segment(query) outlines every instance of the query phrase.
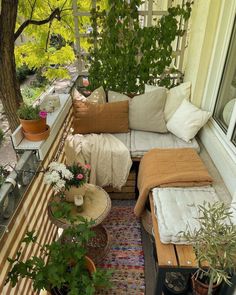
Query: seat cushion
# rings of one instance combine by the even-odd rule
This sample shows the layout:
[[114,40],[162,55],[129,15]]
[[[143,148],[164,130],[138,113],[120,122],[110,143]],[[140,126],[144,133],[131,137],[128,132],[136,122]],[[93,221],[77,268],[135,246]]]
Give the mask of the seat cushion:
[[198,228],[199,224],[196,219],[198,216],[198,206],[203,205],[204,201],[211,203],[215,202],[220,201],[219,197],[216,194],[214,188],[210,186],[205,187],[175,188],[153,188],[153,196],[156,218],[157,216],[160,239],[162,243],[184,244],[186,241],[179,233],[182,231],[186,231],[187,227],[191,230]]
[[142,157],[145,153],[151,149],[156,148],[191,148],[195,149],[198,153],[200,152],[200,148],[196,140],[197,139],[192,139],[191,142],[186,142],[177,137],[171,133],[161,134],[162,133],[146,132],[134,130],[131,130],[131,149],[130,149],[132,158],[133,157]]
[[126,133],[113,133],[113,137],[114,136],[122,142],[128,149],[130,151],[131,146],[130,143],[130,132]]

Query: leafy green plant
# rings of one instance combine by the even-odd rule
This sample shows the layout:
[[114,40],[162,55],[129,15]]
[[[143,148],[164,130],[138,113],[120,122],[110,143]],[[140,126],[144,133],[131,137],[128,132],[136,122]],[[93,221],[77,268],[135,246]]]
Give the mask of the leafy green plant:
[[42,93],[45,89],[45,85],[39,86],[33,86],[37,84],[31,83],[33,84],[29,86],[25,86],[21,88],[21,93],[23,97],[23,101],[27,104],[32,104]]
[[36,106],[30,105],[25,104],[27,103],[22,103],[19,108],[17,113],[20,119],[27,120],[36,120],[40,119],[40,109],[39,105],[34,105]]
[[30,69],[26,64],[22,64],[21,66],[16,69],[16,71],[17,79],[18,79],[20,83],[24,81],[27,77],[29,75],[30,75],[34,74],[35,70],[34,69]]
[[[217,202],[212,204],[208,203],[198,207],[199,215],[198,219],[199,227],[192,231],[188,230],[181,235],[189,242],[192,243],[196,258],[199,264],[199,268],[195,274],[195,278],[209,285],[208,294],[211,294],[213,284],[217,284],[224,282],[229,285],[231,284],[229,276],[235,273],[236,241],[236,226],[231,222],[232,213],[227,205],[221,202]],[[207,262],[208,268],[203,267],[206,262]]]
[[[170,88],[171,84],[170,76],[173,70],[169,70],[173,59],[173,54],[172,43],[177,36],[181,36],[185,33],[181,26],[182,20],[187,20],[190,16],[192,3],[188,2],[182,7],[179,6],[168,8],[168,14],[162,16],[155,26],[141,28],[139,19],[138,8],[142,2],[141,0],[133,0],[129,1],[117,0],[110,0],[109,3],[110,8],[107,14],[98,8],[91,11],[92,16],[91,19],[93,30],[91,34],[91,41],[92,45],[90,49],[91,57],[91,65],[89,72],[90,88],[94,89],[102,85],[106,90],[110,89],[116,91],[128,93],[132,93],[143,92],[145,83],[164,85]],[[100,33],[98,28],[102,28]]]
[[[19,251],[14,259],[8,258],[8,259],[12,266],[12,268],[7,277],[6,283],[10,282],[14,288],[20,278],[30,278],[33,282],[34,291],[40,291],[41,289],[45,289],[49,291],[56,290],[64,290],[63,294],[74,295],[81,294],[90,295],[95,293],[96,287],[100,287],[109,286],[110,272],[103,271],[98,269],[90,275],[85,266],[86,245],[94,233],[90,228],[94,223],[93,221],[86,221],[84,218],[80,217],[77,219],[70,219],[70,227],[63,231],[63,240],[55,241],[50,244],[42,245],[38,244],[37,238],[33,232],[28,232],[22,242],[28,244],[32,243],[37,244],[40,246],[41,257],[34,256],[27,260],[22,262],[21,258],[22,252]],[[45,258],[49,258],[47,262],[45,262]]]

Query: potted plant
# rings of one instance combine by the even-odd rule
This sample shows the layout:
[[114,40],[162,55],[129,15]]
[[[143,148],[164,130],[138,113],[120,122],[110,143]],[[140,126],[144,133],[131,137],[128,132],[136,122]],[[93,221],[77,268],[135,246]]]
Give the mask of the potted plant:
[[192,244],[199,267],[192,277],[192,285],[196,295],[214,294],[223,282],[231,286],[230,278],[235,271],[236,261],[236,226],[231,222],[232,213],[227,205],[221,202],[217,202],[212,204],[206,203],[198,207],[199,215],[197,219],[198,223],[198,227],[193,230],[187,230],[186,232],[182,233],[186,240]]
[[23,102],[18,110],[18,114],[23,131],[24,136],[29,140],[34,141],[43,140],[47,138],[49,136],[50,128],[46,123],[47,112],[43,111],[40,111],[40,109],[39,105],[31,106],[33,105],[28,105],[24,103]]
[[131,95],[144,92],[144,83],[155,84],[157,83],[162,86],[173,87],[172,77],[173,73],[179,73],[172,66],[174,57],[173,42],[177,37],[183,36],[186,31],[181,29],[184,22],[190,18],[192,2],[188,1],[182,6],[170,7],[165,15],[159,19],[153,20],[153,26],[143,27],[140,21],[139,8],[143,2],[140,0],[120,1],[114,0],[109,0],[107,9],[101,10],[99,5],[91,10],[91,20],[92,28],[90,41],[91,45],[90,50],[89,85],[89,89],[94,90],[102,85],[105,90],[111,90],[124,93]]
[[69,202],[75,202],[75,196],[84,196],[86,192],[87,188],[86,184],[88,181],[90,170],[91,168],[89,164],[75,163],[71,165],[66,165],[62,163],[54,162],[49,164],[48,170],[45,174],[44,179],[45,183],[51,185],[53,189],[57,194],[63,198],[65,197],[65,200]]
[[41,245],[37,243],[37,238],[33,232],[28,232],[22,242],[28,244],[38,244],[40,249],[41,257],[34,256],[25,261],[21,260],[22,253],[19,251],[14,259],[8,258],[8,259],[12,266],[5,283],[10,282],[13,288],[16,285],[20,278],[30,278],[33,282],[33,287],[35,291],[46,290],[53,295],[59,294],[64,295],[74,295],[80,294],[89,295],[94,294],[97,287],[109,286],[109,282],[110,272],[96,269],[96,268],[93,262],[86,254],[86,245],[89,240],[94,234],[90,229],[90,228],[94,221],[87,221],[79,216],[79,224],[77,219],[71,220],[71,226],[64,231],[63,235],[68,238],[66,243],[59,240],[55,241],[50,244]]

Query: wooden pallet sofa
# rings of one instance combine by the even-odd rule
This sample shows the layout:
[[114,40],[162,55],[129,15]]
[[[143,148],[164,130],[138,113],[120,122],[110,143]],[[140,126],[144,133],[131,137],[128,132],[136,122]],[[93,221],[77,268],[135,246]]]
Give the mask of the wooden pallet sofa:
[[[133,198],[138,195],[137,184],[137,178],[140,160],[147,152],[156,148],[173,150],[185,148],[190,148],[198,152],[201,151],[198,143],[194,137],[202,126],[208,121],[210,114],[197,108],[189,102],[190,96],[190,83],[183,83],[167,92],[162,88],[145,86],[145,94],[137,96],[131,99],[126,95],[111,91],[108,92],[108,99],[102,88],[96,89],[87,99],[75,90],[73,94],[74,116],[74,127],[77,133],[87,134],[88,133],[95,133],[110,132],[124,144],[129,149],[133,164],[129,176],[126,183],[120,191],[111,187],[105,188],[112,198],[117,199],[128,199]],[[149,198],[151,213],[149,216],[149,223],[151,218],[151,225],[155,239],[155,247],[158,269],[158,275],[155,294],[161,294],[162,287],[165,277],[165,272],[173,270],[180,270],[184,272],[194,271],[197,267],[193,250],[191,246],[170,244],[163,244],[160,239],[158,224],[154,208],[153,194],[150,191]],[[112,106],[115,110],[110,109],[104,113],[104,108]],[[120,117],[116,108],[122,108]],[[107,120],[103,121],[105,115]],[[117,121],[114,123],[114,117]],[[96,104],[90,105],[91,102]]]
[[[100,133],[111,133],[127,147],[130,153],[133,163],[131,171],[126,183],[120,191],[110,187],[106,188],[112,198],[135,198],[137,173],[139,162],[143,155],[148,151],[154,148],[181,148],[185,147],[192,148],[199,152],[200,150],[198,143],[194,137],[198,131],[209,118],[209,113],[198,109],[189,102],[191,89],[191,84],[187,82],[175,87],[168,91],[164,87],[159,87],[146,85],[144,94],[136,96],[131,99],[126,95],[109,90],[107,96],[102,87],[95,90],[90,96],[86,97],[79,93],[76,89],[72,90],[74,114],[74,132],[79,134]],[[183,131],[188,123],[194,123],[196,127],[181,133],[181,128]],[[197,115],[191,115],[195,112]]]

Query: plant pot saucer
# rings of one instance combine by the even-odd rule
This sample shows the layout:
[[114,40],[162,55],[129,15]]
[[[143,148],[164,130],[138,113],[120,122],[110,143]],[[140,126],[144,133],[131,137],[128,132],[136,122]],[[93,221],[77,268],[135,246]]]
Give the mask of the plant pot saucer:
[[41,133],[27,133],[23,131],[24,136],[27,140],[32,141],[41,141],[47,139],[50,133],[50,126],[48,125],[45,126],[47,127],[46,131],[45,131]]

